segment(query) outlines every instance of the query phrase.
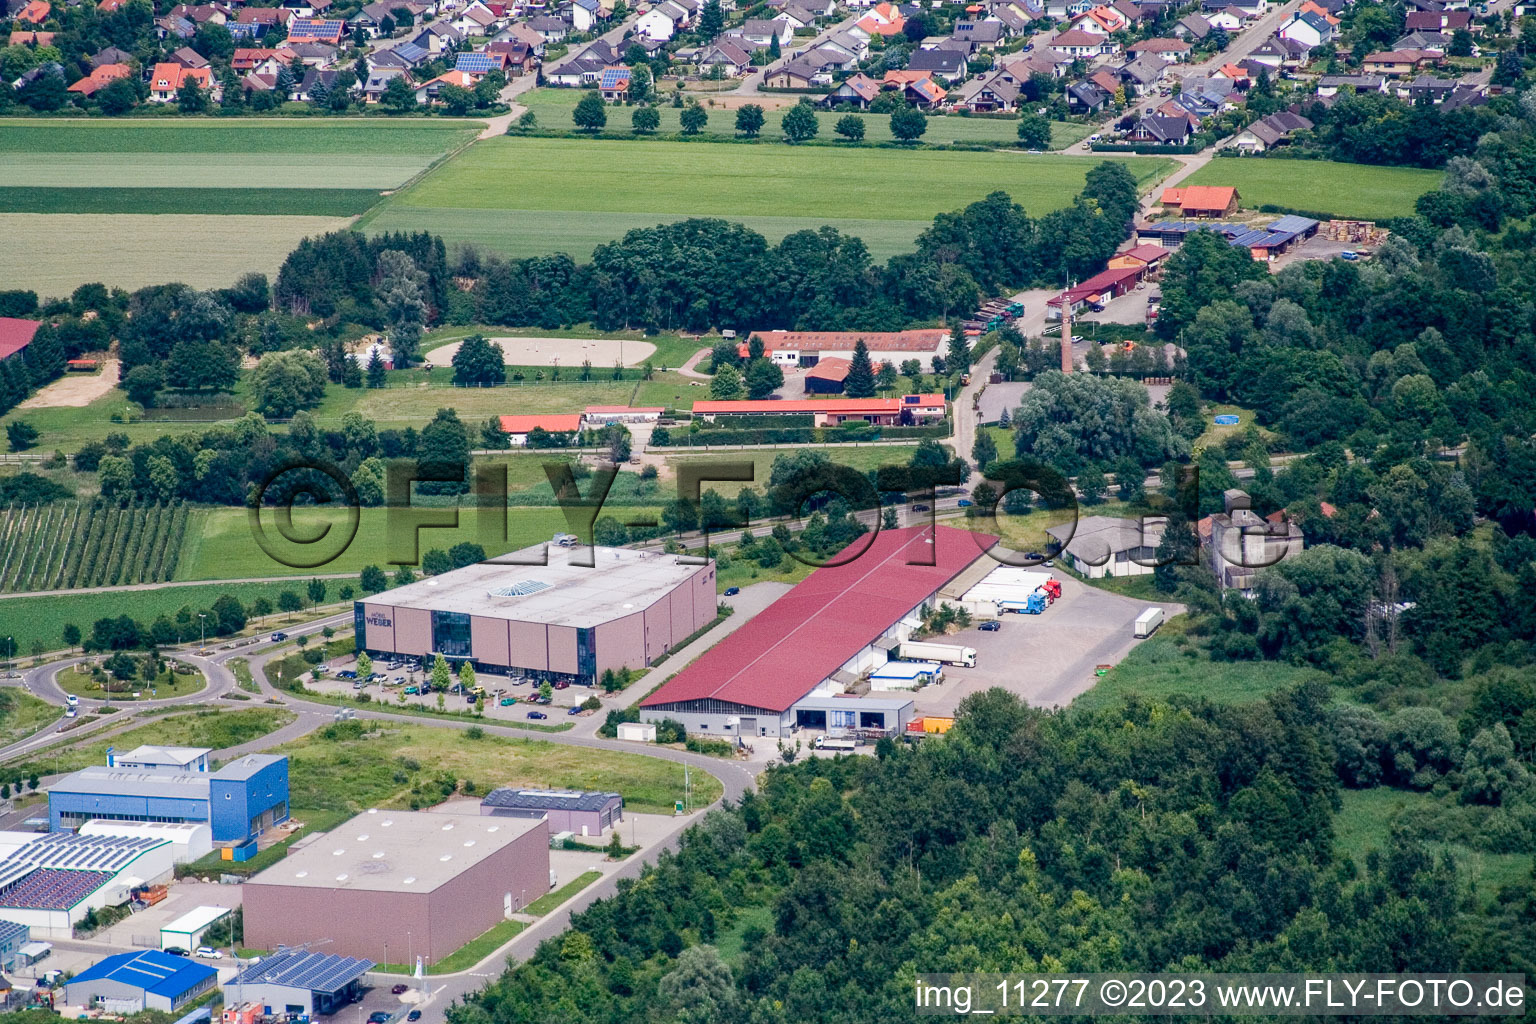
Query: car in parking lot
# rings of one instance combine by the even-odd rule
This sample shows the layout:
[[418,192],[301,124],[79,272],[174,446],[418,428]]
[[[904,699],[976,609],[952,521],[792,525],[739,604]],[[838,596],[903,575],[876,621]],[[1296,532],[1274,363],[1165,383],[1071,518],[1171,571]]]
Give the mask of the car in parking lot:
[[222,959],[223,955],[220,951],[212,947],[206,946],[201,946],[196,949],[194,954],[196,957],[208,959]]
[[734,596],[740,593],[740,588],[736,586],[733,586],[728,588],[724,591],[723,596]]
[[999,631],[1001,628],[1001,624],[995,620],[990,620],[980,624],[979,629],[982,631]]
[[421,1010],[411,1010],[407,1015],[406,1020],[409,1022],[415,1022],[420,1020],[422,1016]]
[[499,705],[503,707],[512,706],[519,702],[515,696],[503,697],[499,702]]
[[355,670],[342,670],[337,673],[337,679],[350,680],[358,678]]
[[418,688],[415,686],[407,686],[403,692],[406,695],[418,695]]
[[171,947],[167,947],[162,951],[170,955],[185,957],[190,956],[189,951],[184,948],[175,946]]
[[368,1024],[387,1024],[393,1015],[387,1011],[374,1011],[368,1015]]
[[538,711],[530,711],[528,714],[528,718],[534,720],[542,720],[548,717],[546,713]]
[[1038,552],[1032,551],[1027,553],[1025,557],[1030,560],[1039,561],[1044,559],[1044,556]]
[[409,987],[407,984],[401,983],[397,983],[391,987],[391,994],[398,995],[408,991]]
[[570,684],[564,680],[553,683],[553,688],[558,690],[568,688]]

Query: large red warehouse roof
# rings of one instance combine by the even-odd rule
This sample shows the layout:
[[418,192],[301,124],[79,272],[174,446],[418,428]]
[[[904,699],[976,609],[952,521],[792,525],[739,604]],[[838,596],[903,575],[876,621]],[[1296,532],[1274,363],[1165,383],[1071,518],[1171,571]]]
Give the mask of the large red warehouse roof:
[[[824,681],[914,607],[944,586],[997,542],[997,537],[939,525],[888,530],[854,541],[854,552],[869,544],[868,549],[845,564],[822,567],[751,620],[720,642],[642,702],[647,707],[711,698],[782,712]],[[932,565],[913,565],[910,561],[933,561]]]
[[539,427],[550,433],[578,431],[581,426],[581,414],[531,414],[529,415],[501,415],[500,420],[501,431],[510,434],[525,434]]

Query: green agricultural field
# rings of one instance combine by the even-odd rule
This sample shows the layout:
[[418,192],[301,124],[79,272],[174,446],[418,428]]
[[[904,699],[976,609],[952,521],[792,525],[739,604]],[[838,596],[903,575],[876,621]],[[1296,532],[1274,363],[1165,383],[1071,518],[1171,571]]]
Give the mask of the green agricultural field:
[[99,281],[130,288],[175,280],[201,287],[225,286],[247,271],[275,272],[283,257],[304,236],[337,229],[377,200],[379,192],[400,186],[470,140],[483,124],[474,121],[290,120],[145,119],[128,121],[0,119],[0,169],[6,171],[0,193],[0,236],[7,238],[7,287],[32,288],[46,295],[66,294],[81,282]]
[[0,740],[10,743],[30,735],[59,718],[61,709],[20,689],[0,689]]
[[[488,417],[509,414],[578,412],[589,405],[628,405],[637,382],[594,381],[528,382],[495,388],[457,388],[450,386],[419,386],[378,389],[348,389],[331,386],[321,404],[314,411],[317,422],[328,425],[350,411],[356,411],[375,421],[381,428],[412,425],[419,428],[441,408],[452,407],[463,421],[476,430]],[[566,370],[565,376],[575,377],[574,371]]]
[[[66,623],[73,623],[88,635],[92,623],[98,619],[126,614],[146,625],[160,614],[173,615],[185,605],[195,610],[208,608],[223,594],[234,594],[247,606],[260,596],[274,602],[284,589],[304,593],[304,580],[282,582],[177,586],[131,591],[111,591],[64,595],[11,597],[0,600],[0,617],[7,635],[14,635],[17,649],[24,655],[30,651],[34,642],[41,642],[47,650],[63,649],[61,630]],[[357,585],[357,580],[333,579],[325,581],[333,595],[345,584]],[[238,572],[235,577],[264,575],[258,572]],[[282,617],[275,616],[269,622],[275,626]]]
[[[504,137],[481,142],[368,213],[361,222],[371,231],[432,229],[451,241],[472,241],[516,256],[563,251],[584,259],[594,246],[634,228],[692,216],[722,217],[743,223],[775,239],[793,231],[829,223],[863,238],[878,259],[906,249],[937,213],[957,209],[996,190],[1009,191],[1034,216],[1068,205],[1099,157],[1032,156],[1000,152],[782,146]],[[1171,164],[1162,158],[1123,158],[1140,181],[1160,176]],[[686,188],[664,188],[663,182],[688,182]]]
[[[353,572],[371,564],[392,571],[391,557],[411,558],[409,515],[458,513],[458,527],[420,529],[415,558],[433,548],[446,550],[463,541],[482,543],[489,557],[548,540],[554,533],[570,531],[572,526],[558,507],[508,508],[506,540],[502,541],[482,534],[482,521],[494,522],[494,509],[484,519],[476,509],[391,510],[380,508],[361,509],[357,534],[341,549],[346,513],[337,508],[312,507],[293,511],[293,534],[311,534],[327,523],[338,532],[312,545],[288,543],[277,531],[272,516],[264,516],[263,525],[275,551],[293,560],[337,552],[332,560],[313,571],[324,573]],[[308,570],[294,569],[266,553],[255,538],[244,509],[210,509],[185,547],[178,571],[179,578],[189,580],[294,575]],[[610,512],[622,520],[657,519],[660,508],[625,505]],[[277,589],[302,589],[302,583],[290,583]],[[392,534],[399,537],[400,549],[391,544]]]
[[[705,482],[701,485],[704,489],[713,489],[732,499],[743,487],[754,487],[760,494],[767,490],[773,462],[776,457],[794,453],[766,448],[761,450],[730,450],[709,454],[689,455],[666,455],[667,474],[675,476],[679,469],[687,465],[706,466],[723,463],[753,463],[755,479],[749,483],[731,481]],[[902,466],[907,464],[916,448],[916,443],[900,445],[836,446],[818,449],[836,463],[852,467],[861,473],[887,466]],[[685,454],[688,449],[678,449]]]
[[121,508],[91,503],[61,502],[39,507],[11,507],[0,514],[0,592],[19,592],[169,581],[174,573],[190,513],[188,506],[149,505]]
[[1255,208],[1267,204],[1330,214],[1339,217],[1379,220],[1412,215],[1417,197],[1438,187],[1444,174],[1437,170],[1284,159],[1232,158],[1212,160],[1182,183],[1188,185],[1236,186],[1242,208]]
[[1180,649],[1176,636],[1179,620],[1175,619],[1156,636],[1138,645],[1118,664],[1073,702],[1073,708],[1097,709],[1116,705],[1127,695],[1135,694],[1155,700],[1183,694],[1201,697],[1217,703],[1246,703],[1263,699],[1264,695],[1322,676],[1316,670],[1275,662],[1218,663],[1210,661],[1203,653],[1191,655]]
[[[922,142],[929,144],[1018,142],[1016,118],[948,115],[930,117]],[[575,130],[572,113],[586,91],[566,88],[541,88],[520,97],[518,102],[535,112],[540,129],[550,131]],[[707,93],[694,96],[704,106],[710,118],[700,135],[734,139],[735,110],[711,106]],[[1061,149],[1083,139],[1093,130],[1090,125],[1062,122],[1052,122],[1052,149]],[[888,114],[857,114],[865,124],[867,142],[892,142]],[[674,134],[681,132],[681,108],[663,104],[656,108],[661,118],[659,133]],[[604,132],[630,134],[632,108],[612,108]],[[765,126],[761,138],[777,142],[783,140],[781,122],[785,109],[765,109]],[[817,110],[820,140],[839,140],[833,128],[843,113]],[[769,104],[780,97],[764,97]]]

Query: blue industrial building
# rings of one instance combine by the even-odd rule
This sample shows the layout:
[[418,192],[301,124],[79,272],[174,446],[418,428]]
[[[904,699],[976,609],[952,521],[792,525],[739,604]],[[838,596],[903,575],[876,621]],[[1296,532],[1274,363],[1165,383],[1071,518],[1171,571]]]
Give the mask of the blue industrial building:
[[239,846],[289,818],[289,785],[287,757],[255,754],[241,757],[214,772],[165,769],[128,769],[111,766],[87,768],[69,775],[48,788],[50,831],[74,830],[91,819],[144,822],[209,823],[214,844]]
[[129,1014],[151,1009],[171,1012],[214,988],[217,982],[217,971],[201,963],[155,950],[145,950],[109,956],[71,978],[65,984],[66,1001],[69,1006],[98,1007],[110,1013]]

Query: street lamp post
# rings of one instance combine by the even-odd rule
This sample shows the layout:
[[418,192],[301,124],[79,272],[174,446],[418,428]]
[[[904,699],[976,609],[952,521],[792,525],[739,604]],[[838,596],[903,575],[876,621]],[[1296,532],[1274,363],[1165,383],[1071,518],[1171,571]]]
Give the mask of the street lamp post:
[[5,660],[6,668],[9,669],[14,649],[14,637],[6,636]]
[[205,634],[205,627],[206,613],[198,613],[200,624],[200,653],[206,647]]

